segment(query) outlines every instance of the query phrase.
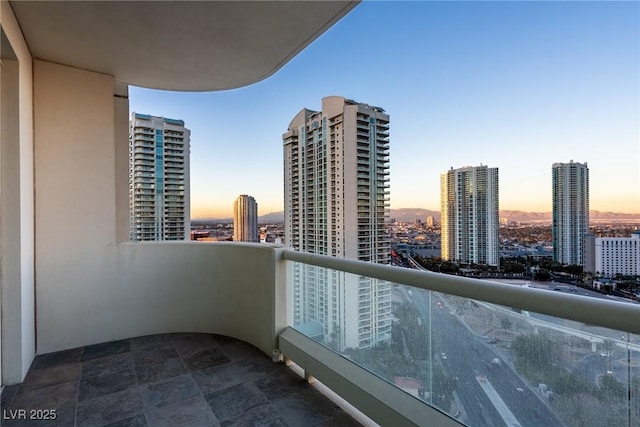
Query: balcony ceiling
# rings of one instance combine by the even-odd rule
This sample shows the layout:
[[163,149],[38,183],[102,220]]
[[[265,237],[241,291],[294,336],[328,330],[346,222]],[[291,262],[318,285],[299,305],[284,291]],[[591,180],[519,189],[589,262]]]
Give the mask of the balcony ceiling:
[[112,75],[119,81],[133,85],[166,90],[201,91],[230,89],[254,83],[270,76],[353,8],[360,1],[109,1],[14,1],[10,3],[33,57],[74,67]]

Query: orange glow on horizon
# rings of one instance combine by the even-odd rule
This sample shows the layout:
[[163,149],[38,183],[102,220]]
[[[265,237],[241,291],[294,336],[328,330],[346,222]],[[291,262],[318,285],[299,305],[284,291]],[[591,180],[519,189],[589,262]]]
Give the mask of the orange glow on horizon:
[[[220,206],[196,204],[191,204],[191,218],[194,219],[219,218],[233,218],[233,213],[232,206]],[[269,205],[262,207],[258,202],[258,215],[261,216],[272,213],[283,211],[283,207],[273,207],[273,205]]]

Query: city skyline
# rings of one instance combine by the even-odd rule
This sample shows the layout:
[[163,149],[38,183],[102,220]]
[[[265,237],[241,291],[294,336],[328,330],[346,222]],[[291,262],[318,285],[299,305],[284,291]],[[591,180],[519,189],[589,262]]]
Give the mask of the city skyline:
[[[381,106],[394,118],[389,137],[395,142],[390,154],[391,208],[414,208],[439,209],[439,174],[453,166],[490,164],[501,169],[501,209],[543,212],[552,211],[551,174],[552,163],[574,161],[590,163],[592,210],[640,213],[639,143],[639,7],[638,3],[512,2],[364,2],[274,75],[246,88],[213,93],[176,93],[130,88],[130,109],[171,117],[183,117],[192,128],[192,218],[231,217],[228,201],[247,191],[260,199],[263,213],[284,211],[281,131],[301,106],[318,110],[318,98],[339,95]],[[246,163],[251,172],[231,183],[225,178],[238,160]],[[376,27],[374,39],[365,42],[355,35],[367,32],[371,23],[384,19],[385,27]],[[368,43],[380,55],[361,55]]]

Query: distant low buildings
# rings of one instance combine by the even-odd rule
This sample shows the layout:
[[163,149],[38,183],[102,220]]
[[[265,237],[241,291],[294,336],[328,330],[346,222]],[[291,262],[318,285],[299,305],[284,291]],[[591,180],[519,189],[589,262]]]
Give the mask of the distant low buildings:
[[210,236],[208,231],[194,230],[192,230],[190,236],[190,240],[194,241],[208,239]]
[[281,225],[270,224],[268,225],[264,225],[260,227],[260,231],[259,235],[261,243],[270,243],[278,245],[282,245],[284,238],[284,231]]
[[585,260],[584,271],[599,277],[612,278],[618,275],[633,276],[640,275],[640,231],[636,231],[629,237],[596,237],[592,235],[588,235],[585,240]]

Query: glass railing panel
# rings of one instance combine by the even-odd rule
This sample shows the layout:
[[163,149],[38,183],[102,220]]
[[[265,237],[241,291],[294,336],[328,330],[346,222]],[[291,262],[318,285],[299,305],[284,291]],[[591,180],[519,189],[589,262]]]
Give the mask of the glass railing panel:
[[640,336],[550,316],[444,294],[295,262],[289,262],[294,328],[435,408],[469,426],[640,426]]

